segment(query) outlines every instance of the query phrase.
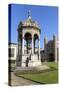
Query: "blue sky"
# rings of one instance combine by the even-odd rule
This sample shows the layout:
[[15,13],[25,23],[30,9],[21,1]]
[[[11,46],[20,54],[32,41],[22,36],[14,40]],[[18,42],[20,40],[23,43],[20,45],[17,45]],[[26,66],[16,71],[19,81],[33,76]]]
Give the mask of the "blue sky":
[[58,7],[46,6],[42,6],[38,5],[40,6],[35,5],[37,6],[33,5],[24,5],[16,4],[12,4],[11,7],[11,42],[13,43],[17,43],[18,40],[17,39],[18,32],[17,31],[18,25],[20,21],[25,21],[28,17],[28,10],[32,11],[31,12],[31,16],[34,21],[37,21],[40,26],[41,30],[40,43],[40,47],[43,48],[44,44],[44,37],[46,36],[48,40],[52,39],[54,34],[57,36],[58,32]]

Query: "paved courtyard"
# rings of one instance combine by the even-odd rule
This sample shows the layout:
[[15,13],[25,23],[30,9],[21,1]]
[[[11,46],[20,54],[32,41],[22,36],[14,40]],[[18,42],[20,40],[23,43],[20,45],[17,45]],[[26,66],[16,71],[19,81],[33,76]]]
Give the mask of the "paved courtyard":
[[37,85],[38,83],[28,80],[24,79],[25,78],[15,76],[13,71],[12,73],[11,71],[11,85],[14,86],[18,86],[31,85]]

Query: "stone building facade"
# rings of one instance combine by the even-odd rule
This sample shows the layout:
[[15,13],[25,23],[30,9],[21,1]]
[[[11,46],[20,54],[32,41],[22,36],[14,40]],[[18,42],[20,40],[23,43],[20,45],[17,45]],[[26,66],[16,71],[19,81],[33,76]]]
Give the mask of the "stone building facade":
[[53,39],[48,41],[46,40],[48,39],[44,38],[44,48],[45,60],[50,61],[52,61],[57,62],[58,58],[58,41],[55,35],[53,35]]
[[17,56],[18,50],[18,45],[15,43],[9,43],[8,48],[8,56],[9,62],[14,63],[16,63]]

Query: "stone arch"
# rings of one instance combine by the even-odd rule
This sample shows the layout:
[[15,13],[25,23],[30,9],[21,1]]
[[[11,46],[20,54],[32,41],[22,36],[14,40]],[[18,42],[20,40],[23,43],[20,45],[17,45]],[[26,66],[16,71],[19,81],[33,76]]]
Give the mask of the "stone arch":
[[27,54],[32,51],[30,51],[31,49],[31,43],[32,37],[31,33],[27,32],[26,32],[24,36],[26,42],[26,46]]
[[25,39],[31,39],[32,37],[32,36],[30,32],[26,32],[24,36]]
[[38,48],[39,40],[39,36],[36,32],[34,35],[34,53],[37,54],[38,54]]
[[39,39],[39,35],[35,33],[34,35],[34,39]]

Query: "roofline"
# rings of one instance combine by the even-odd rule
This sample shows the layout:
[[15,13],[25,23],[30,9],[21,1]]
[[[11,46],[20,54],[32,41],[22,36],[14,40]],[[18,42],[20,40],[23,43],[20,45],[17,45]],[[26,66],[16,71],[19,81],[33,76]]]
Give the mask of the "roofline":
[[17,45],[19,43],[16,43],[8,42],[9,46],[11,44]]
[[[41,29],[35,26],[22,26],[22,28],[33,28],[39,30],[40,34],[41,33]],[[19,27],[17,30],[19,31]],[[21,28],[21,30],[22,30],[22,29]]]

